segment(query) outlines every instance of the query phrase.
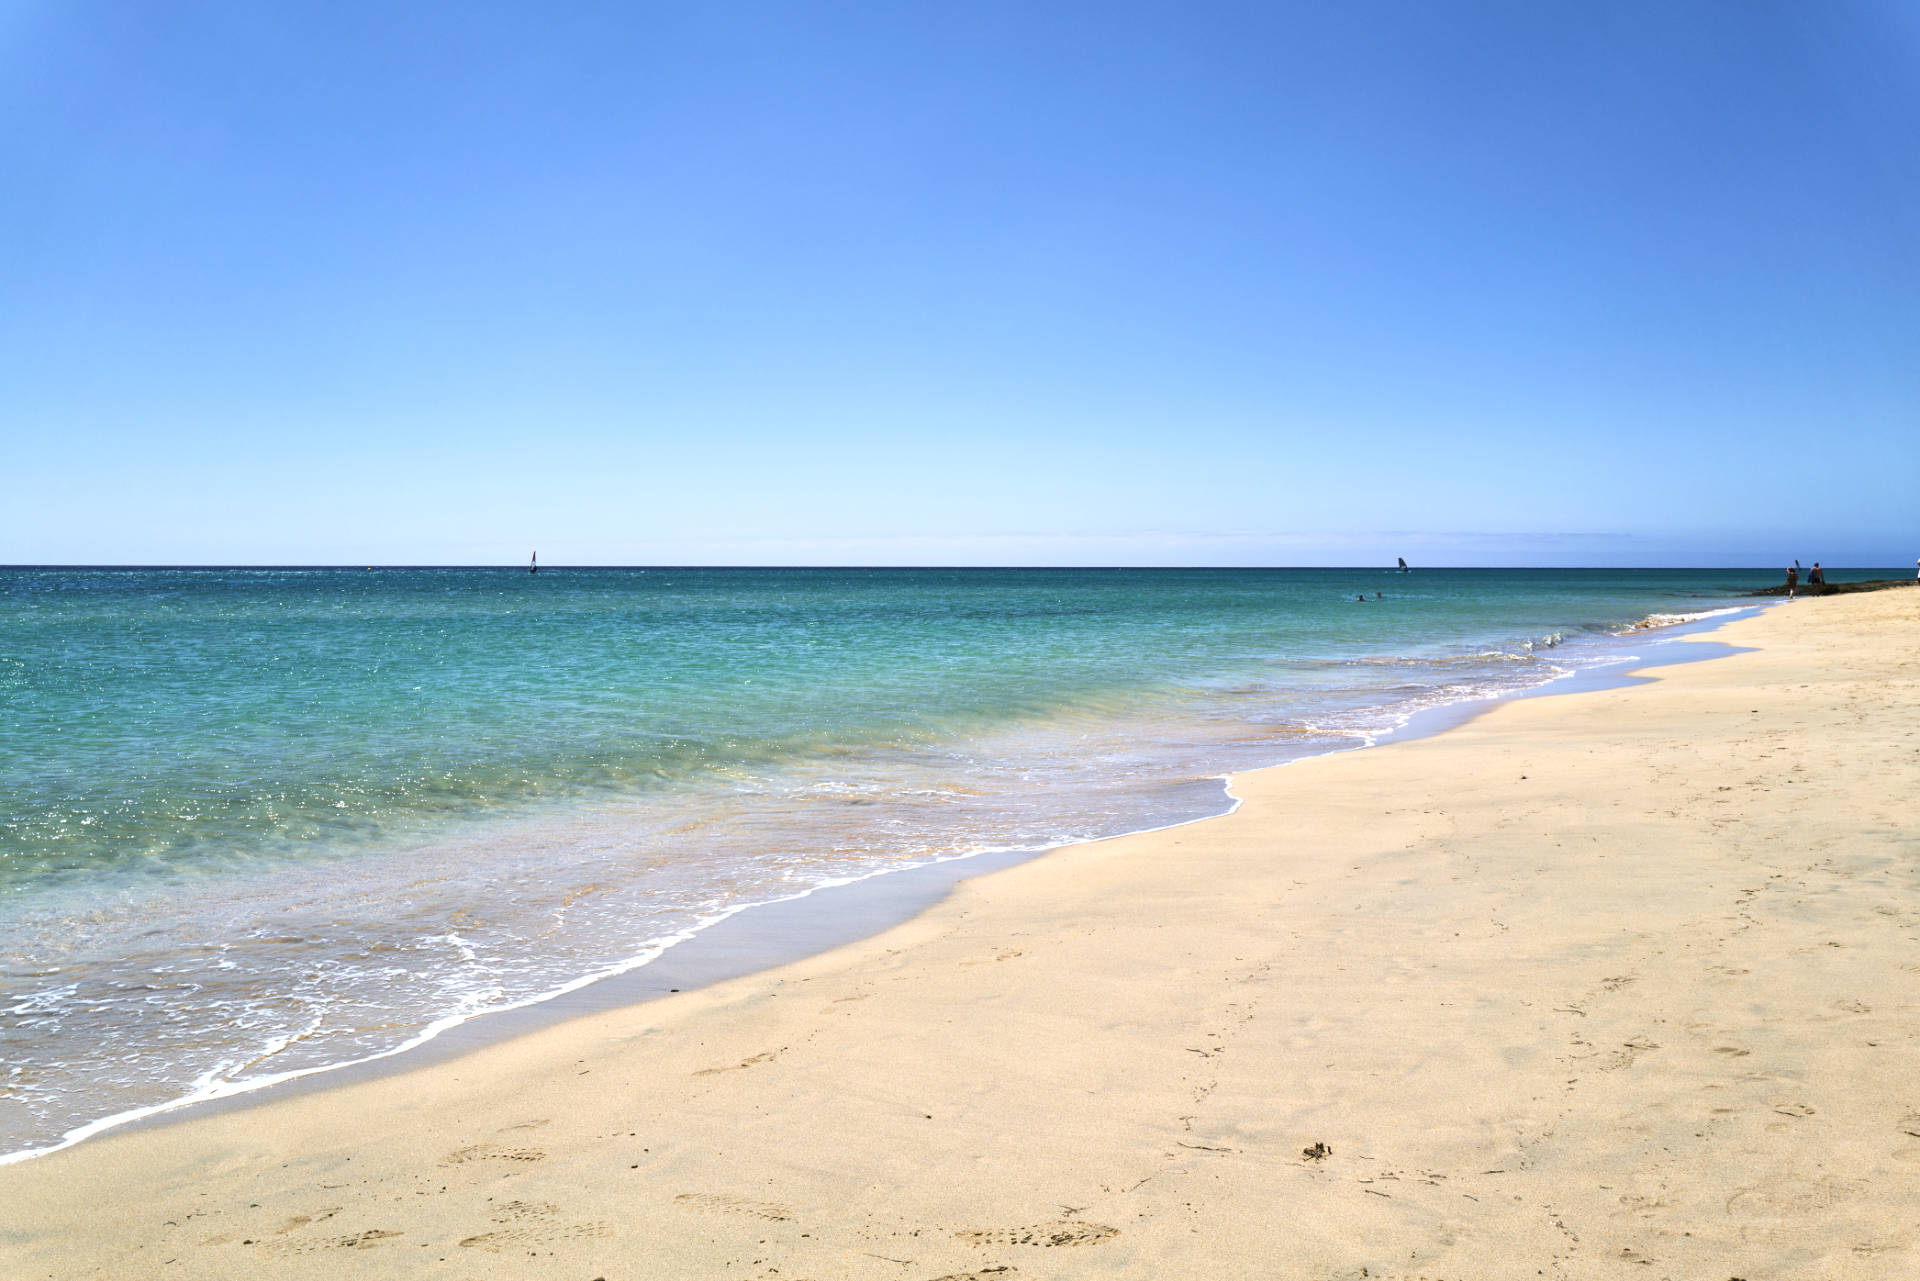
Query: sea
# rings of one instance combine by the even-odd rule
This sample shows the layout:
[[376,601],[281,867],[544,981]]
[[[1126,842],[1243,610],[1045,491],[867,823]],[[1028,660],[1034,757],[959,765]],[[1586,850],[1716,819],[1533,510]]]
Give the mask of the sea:
[[1776,581],[1772,572],[1720,570],[1043,569],[363,568],[0,568],[0,1158],[32,1156],[151,1112],[406,1050],[451,1027],[641,966],[727,917],[862,878],[992,851],[1031,851],[1225,812],[1227,773],[1369,744],[1427,708],[1499,698],[1639,655],[1670,625],[1754,606],[1741,593]]

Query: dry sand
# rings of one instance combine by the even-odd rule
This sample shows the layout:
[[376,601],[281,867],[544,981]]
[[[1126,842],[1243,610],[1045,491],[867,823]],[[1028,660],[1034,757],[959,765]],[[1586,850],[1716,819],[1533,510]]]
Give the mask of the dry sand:
[[936,909],[877,938],[751,978],[567,1023],[419,1070],[105,1138],[0,1171],[0,1273],[8,1277],[217,1277],[868,1278],[1724,1278],[1920,1277],[1920,722],[1920,590],[1784,604],[1717,634],[1758,652],[1661,670],[1648,686],[1509,703],[1445,735],[1240,776],[1237,814],[1163,832],[1074,847],[965,884]]

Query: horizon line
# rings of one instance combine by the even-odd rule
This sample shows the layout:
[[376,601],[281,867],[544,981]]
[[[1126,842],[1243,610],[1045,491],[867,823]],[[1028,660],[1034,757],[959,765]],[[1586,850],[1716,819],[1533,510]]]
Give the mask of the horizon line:
[[[1612,565],[1561,564],[1557,565],[1427,563],[1402,570],[1397,566],[1374,562],[1345,564],[1187,565],[1137,564],[828,564],[764,563],[547,563],[541,569],[654,571],[658,570],[899,571],[1064,571],[1259,572],[1289,570],[1380,570],[1393,573],[1429,570],[1563,570],[1628,572],[1665,571],[1735,571],[1776,572],[1772,564]],[[529,565],[513,562],[389,563],[327,562],[244,563],[240,562],[175,563],[144,562],[0,563],[0,571],[53,570],[151,571],[302,570],[357,572],[440,570],[484,570],[527,574]],[[1834,565],[1833,571],[1904,570],[1904,566]]]

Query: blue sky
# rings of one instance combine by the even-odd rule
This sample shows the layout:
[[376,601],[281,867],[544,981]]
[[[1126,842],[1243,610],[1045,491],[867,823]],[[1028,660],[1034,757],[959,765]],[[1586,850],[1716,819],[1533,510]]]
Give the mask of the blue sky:
[[0,0],[0,430],[6,461],[0,563],[486,563],[611,563],[1140,564],[1659,564],[1909,564],[1920,542],[1920,6],[1878,2],[1163,4],[119,4]]

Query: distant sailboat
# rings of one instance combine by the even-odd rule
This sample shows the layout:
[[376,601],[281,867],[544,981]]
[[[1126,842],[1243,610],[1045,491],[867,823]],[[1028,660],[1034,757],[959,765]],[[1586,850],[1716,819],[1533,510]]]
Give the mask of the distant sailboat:
[[1406,572],[1410,569],[1404,557],[1397,558],[1399,571]]
[[537,549],[532,555],[529,572],[537,574],[538,570],[537,557]]

